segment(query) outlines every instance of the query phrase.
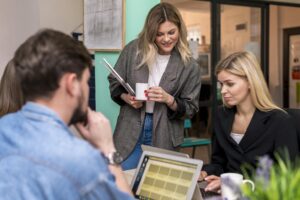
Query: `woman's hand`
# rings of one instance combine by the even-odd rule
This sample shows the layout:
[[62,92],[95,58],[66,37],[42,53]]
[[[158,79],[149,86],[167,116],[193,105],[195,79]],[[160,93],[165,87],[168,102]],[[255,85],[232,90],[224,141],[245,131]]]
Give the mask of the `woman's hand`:
[[169,94],[162,88],[158,86],[159,87],[150,87],[146,92],[146,96],[147,96],[149,101],[153,101],[157,102],[166,103],[168,106],[172,104],[174,101],[175,100],[174,97]]
[[205,191],[215,192],[217,193],[221,193],[221,184],[220,177],[213,175],[209,175],[211,176],[207,176],[204,180],[208,182],[208,184],[205,189]]
[[198,176],[198,181],[203,181],[208,175],[206,171],[201,171],[200,174],[199,178]]
[[151,101],[165,103],[168,107],[174,111],[178,110],[177,109],[177,104],[174,97],[166,92],[164,89],[158,86],[159,87],[150,87],[146,92],[146,96],[148,97],[148,101]]
[[143,102],[141,101],[135,100],[135,97],[130,95],[131,94],[127,94],[123,93],[121,96],[121,100],[122,99],[128,104],[132,106],[133,108],[138,109],[142,107],[143,106]]

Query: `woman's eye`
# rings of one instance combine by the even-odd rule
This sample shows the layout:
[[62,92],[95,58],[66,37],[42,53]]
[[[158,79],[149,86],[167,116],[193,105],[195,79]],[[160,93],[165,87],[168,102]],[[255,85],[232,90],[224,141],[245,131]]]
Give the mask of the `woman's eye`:
[[234,83],[228,83],[226,84],[230,87],[234,85]]

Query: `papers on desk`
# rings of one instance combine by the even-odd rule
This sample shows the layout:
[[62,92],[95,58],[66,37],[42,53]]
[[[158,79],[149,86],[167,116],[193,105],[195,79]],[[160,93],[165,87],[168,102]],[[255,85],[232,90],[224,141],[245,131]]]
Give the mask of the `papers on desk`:
[[118,81],[126,90],[130,95],[135,96],[135,92],[129,84],[124,81],[124,80],[111,65],[105,58],[103,58],[104,64],[104,65],[106,68]]

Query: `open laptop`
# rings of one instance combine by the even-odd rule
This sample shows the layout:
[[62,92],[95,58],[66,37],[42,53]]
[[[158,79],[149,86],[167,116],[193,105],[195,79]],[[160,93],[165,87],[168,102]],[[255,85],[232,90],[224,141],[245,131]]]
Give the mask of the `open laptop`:
[[189,158],[189,154],[184,153],[176,151],[173,151],[161,148],[155,147],[148,145],[142,145],[144,144],[141,145],[142,151],[149,151],[154,152],[167,154],[183,157]]
[[[162,153],[167,154],[179,156],[187,158],[189,158],[189,154],[184,153],[175,151],[168,150],[160,148],[142,144],[141,147],[142,151],[149,151],[158,153]],[[128,183],[130,184],[131,183],[136,170],[136,168],[132,169],[124,171],[125,177],[126,178]]]
[[203,164],[203,161],[170,154],[154,152],[145,150],[141,157],[137,168],[134,175],[131,183],[131,187],[135,197],[139,199],[175,199],[173,200],[182,199],[202,199],[199,189],[195,189],[197,185],[197,181]]

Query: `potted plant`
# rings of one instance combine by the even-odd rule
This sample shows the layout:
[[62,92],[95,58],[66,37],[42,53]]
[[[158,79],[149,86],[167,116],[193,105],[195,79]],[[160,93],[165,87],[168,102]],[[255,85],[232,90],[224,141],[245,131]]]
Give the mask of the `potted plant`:
[[250,178],[255,184],[255,190],[253,191],[248,186],[242,186],[242,193],[246,199],[255,200],[293,200],[300,199],[300,170],[297,164],[292,164],[290,160],[288,159],[283,160],[280,156],[276,155],[276,164],[267,156],[259,157],[259,162],[255,172]]

